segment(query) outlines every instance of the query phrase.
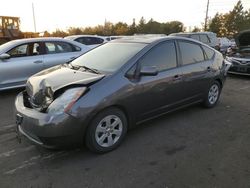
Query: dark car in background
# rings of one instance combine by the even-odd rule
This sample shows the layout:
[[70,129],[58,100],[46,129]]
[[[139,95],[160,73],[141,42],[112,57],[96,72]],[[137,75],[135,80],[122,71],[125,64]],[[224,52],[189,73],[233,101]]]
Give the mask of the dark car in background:
[[226,75],[227,67],[221,54],[212,48],[195,40],[179,37],[163,37],[145,38],[141,37],[127,39],[115,40],[100,46],[86,53],[69,64],[57,66],[41,72],[28,79],[26,89],[17,96],[15,104],[18,132],[37,144],[47,147],[54,147],[76,143],[80,143],[84,141],[90,150],[101,153],[110,151],[118,147],[124,138],[128,129],[134,125],[183,107],[197,103],[201,103],[207,107],[214,107],[218,102]]
[[242,75],[250,75],[250,30],[246,30],[239,33],[236,37],[235,41],[237,46],[236,49],[231,51],[226,58],[227,60],[228,61],[232,63],[232,65],[229,70],[228,72],[230,73]]

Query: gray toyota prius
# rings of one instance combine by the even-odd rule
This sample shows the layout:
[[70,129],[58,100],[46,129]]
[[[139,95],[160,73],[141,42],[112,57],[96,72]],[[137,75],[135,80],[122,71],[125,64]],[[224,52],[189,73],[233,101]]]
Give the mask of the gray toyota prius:
[[149,38],[145,37],[135,38],[131,37],[113,41],[100,46],[90,51],[69,63],[50,68],[36,74],[28,79],[25,90],[18,95],[15,102],[17,130],[19,137],[25,136],[34,143],[51,148],[80,143],[85,143],[91,151],[102,153],[110,151],[118,147],[124,138],[128,129],[134,125],[189,105],[200,103],[207,107],[213,107],[217,104],[226,77],[226,73],[230,65],[224,61],[222,54],[208,46],[195,40],[179,37],[159,37]]

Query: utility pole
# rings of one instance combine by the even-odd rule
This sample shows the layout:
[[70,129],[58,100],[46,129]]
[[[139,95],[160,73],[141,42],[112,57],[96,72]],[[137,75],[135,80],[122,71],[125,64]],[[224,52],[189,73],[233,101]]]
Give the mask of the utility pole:
[[206,14],[204,27],[204,31],[208,30],[207,29],[208,13],[209,7],[209,0],[207,2]]
[[35,15],[34,4],[32,2],[32,9],[33,15],[33,19],[35,34],[37,32],[36,29],[36,24]]

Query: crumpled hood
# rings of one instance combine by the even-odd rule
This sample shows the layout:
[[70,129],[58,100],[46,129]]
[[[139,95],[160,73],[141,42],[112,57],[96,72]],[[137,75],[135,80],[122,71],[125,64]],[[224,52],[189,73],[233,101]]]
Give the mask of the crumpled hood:
[[[64,65],[60,65],[45,70],[38,73],[29,78],[26,85],[26,90],[31,99],[31,103],[38,106],[42,105],[47,100],[46,97],[53,99],[53,96],[56,91],[65,87],[72,85],[79,85],[79,84],[84,86],[97,81],[103,78],[106,75],[100,74],[96,74],[84,71],[80,71],[71,69],[68,67]],[[49,87],[49,94],[45,93],[48,92]]]
[[241,47],[250,46],[250,30],[246,30],[241,32],[236,36],[235,41],[238,47]]

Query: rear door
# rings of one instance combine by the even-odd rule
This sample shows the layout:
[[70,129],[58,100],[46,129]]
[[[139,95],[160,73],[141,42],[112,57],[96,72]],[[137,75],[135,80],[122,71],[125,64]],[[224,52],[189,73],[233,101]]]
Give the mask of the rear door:
[[80,55],[81,53],[81,49],[67,42],[57,41],[47,41],[49,42],[44,42],[45,53],[44,58],[44,63],[46,68],[47,68],[61,64],[67,63],[68,62],[74,59]]
[[138,94],[136,100],[137,105],[135,107],[136,114],[140,114],[137,120],[138,121],[146,119],[149,117],[158,115],[168,110],[182,100],[183,95],[182,88],[182,75],[181,71],[178,66],[177,59],[176,50],[176,46],[174,41],[167,41],[159,44],[153,48],[140,59],[139,63],[139,67],[150,66],[155,66],[159,72],[157,76],[141,76],[135,86],[137,88]]
[[212,68],[211,61],[206,58],[204,51],[201,46],[200,44],[189,41],[182,40],[178,40],[179,52],[182,65],[183,82],[183,91],[185,92],[185,96],[186,100],[188,103],[194,101],[201,98],[208,85],[210,84],[210,76],[212,72]]
[[0,88],[12,87],[17,86],[24,85],[27,79],[34,74],[44,69],[44,57],[41,52],[41,43],[35,42],[31,42],[33,43],[28,43],[19,45],[13,48],[7,52],[10,56],[10,59],[0,60]]

